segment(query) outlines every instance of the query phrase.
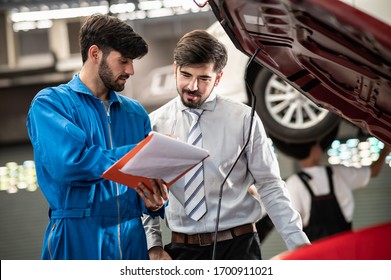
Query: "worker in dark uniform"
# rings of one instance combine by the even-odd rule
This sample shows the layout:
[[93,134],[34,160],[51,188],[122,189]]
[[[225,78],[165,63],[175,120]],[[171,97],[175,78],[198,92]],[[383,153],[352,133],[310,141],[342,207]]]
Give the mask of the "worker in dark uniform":
[[286,181],[287,187],[291,196],[292,205],[301,215],[303,223],[303,230],[307,235],[311,242],[327,236],[351,229],[354,210],[354,200],[353,191],[367,186],[369,182],[370,178],[377,176],[384,165],[385,167],[385,158],[390,152],[390,146],[385,146],[380,153],[379,158],[370,165],[359,168],[340,165],[336,165],[329,167],[321,166],[321,160],[325,147],[322,147],[318,141],[308,149],[308,155],[302,157],[299,161],[301,171],[288,177]]
[[334,234],[352,229],[352,222],[347,221],[343,214],[335,194],[334,185],[332,178],[332,170],[330,166],[327,166],[326,168],[330,192],[327,194],[315,195],[308,182],[313,179],[310,175],[302,171],[297,174],[311,196],[311,207],[309,221],[308,225],[303,228],[309,239],[312,241]]

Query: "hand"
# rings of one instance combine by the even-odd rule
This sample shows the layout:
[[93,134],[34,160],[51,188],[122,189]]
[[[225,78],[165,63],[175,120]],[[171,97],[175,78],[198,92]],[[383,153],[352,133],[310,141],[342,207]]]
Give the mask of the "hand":
[[172,259],[167,252],[163,250],[163,248],[159,246],[156,246],[149,249],[149,256],[151,260],[172,260]]
[[147,209],[151,211],[157,211],[161,208],[162,208],[164,204],[168,199],[168,192],[166,184],[161,180],[155,180],[151,179],[152,190],[148,188],[145,184],[141,183],[140,182],[137,188],[135,188],[136,191],[140,196],[143,200]]
[[178,137],[176,135],[172,134],[165,134],[165,135],[170,137],[173,138],[178,139]]

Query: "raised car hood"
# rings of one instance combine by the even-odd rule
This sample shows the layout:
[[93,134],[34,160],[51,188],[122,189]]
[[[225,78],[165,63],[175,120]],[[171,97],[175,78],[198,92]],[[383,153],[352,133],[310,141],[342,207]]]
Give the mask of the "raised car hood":
[[209,5],[236,47],[251,57],[256,53],[255,60],[281,77],[285,77],[288,82],[320,106],[343,117],[384,142],[391,144],[391,26],[342,2],[333,0],[296,0],[210,0]]

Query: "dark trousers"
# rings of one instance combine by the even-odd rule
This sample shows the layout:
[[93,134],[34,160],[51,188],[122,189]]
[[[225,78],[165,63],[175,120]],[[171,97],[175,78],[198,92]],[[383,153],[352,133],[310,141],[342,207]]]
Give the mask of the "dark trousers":
[[[261,260],[261,246],[258,234],[256,232],[242,235],[229,240],[219,242],[216,244],[215,259],[218,260]],[[173,260],[211,260],[213,256],[213,249],[214,245],[201,246],[197,245],[186,244],[170,243],[165,246],[165,249]]]

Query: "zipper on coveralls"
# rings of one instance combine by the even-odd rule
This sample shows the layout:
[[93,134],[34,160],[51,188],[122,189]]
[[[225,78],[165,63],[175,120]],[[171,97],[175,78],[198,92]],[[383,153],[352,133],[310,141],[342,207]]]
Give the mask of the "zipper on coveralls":
[[51,240],[54,233],[55,227],[56,229],[56,223],[54,223],[51,229],[48,239],[47,244],[48,242],[48,250],[50,257],[51,260],[53,260],[53,258],[51,250]]
[[[116,201],[117,201],[118,220],[117,231],[118,242],[118,246],[120,257],[121,261],[123,257],[122,256],[121,241],[120,224],[121,220],[120,213],[120,204],[118,199],[119,195],[119,188],[118,183],[115,183],[116,187],[116,191],[117,197]],[[108,123],[108,127],[110,142],[110,148],[113,149],[113,145],[111,127],[110,108],[111,104],[109,103],[107,107],[105,106]]]

